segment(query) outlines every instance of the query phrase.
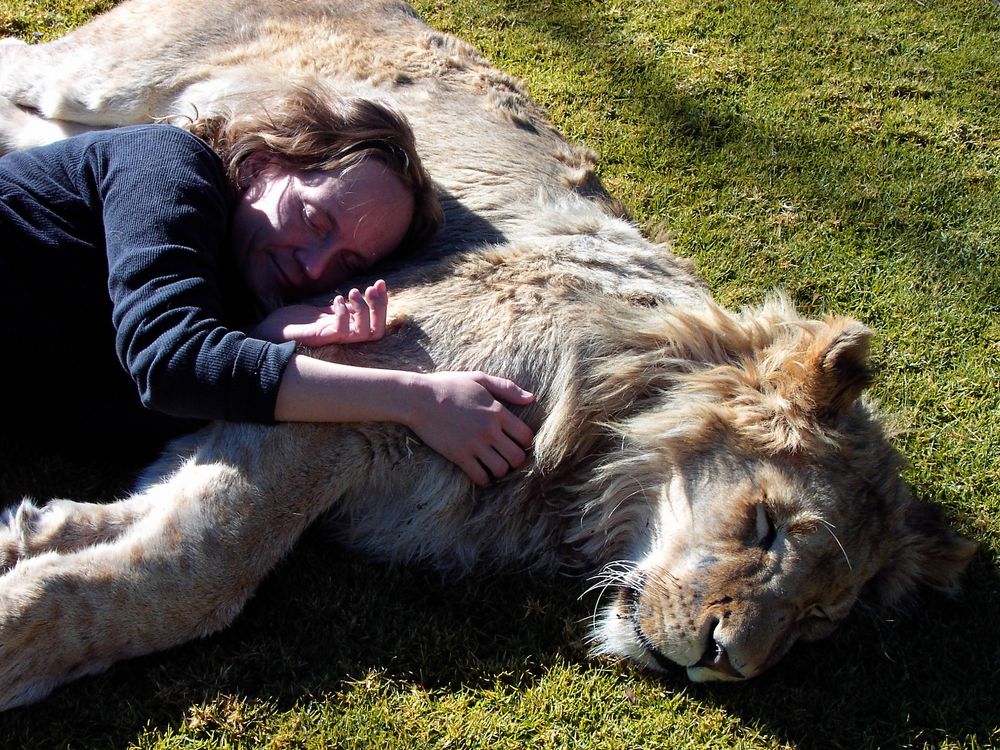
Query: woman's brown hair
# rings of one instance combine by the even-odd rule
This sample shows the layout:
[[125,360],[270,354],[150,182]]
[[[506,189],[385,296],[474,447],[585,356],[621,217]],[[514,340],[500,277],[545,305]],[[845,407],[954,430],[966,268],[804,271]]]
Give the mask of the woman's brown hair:
[[417,154],[414,135],[404,116],[382,102],[364,98],[338,96],[318,85],[291,85],[283,95],[256,107],[242,107],[239,112],[196,118],[180,124],[210,145],[221,158],[231,183],[238,192],[243,181],[245,168],[251,156],[261,153],[272,155],[289,168],[313,171],[347,170],[373,158],[385,165],[414,197],[414,212],[409,228],[397,252],[409,252],[426,244],[437,230],[442,218],[442,211],[431,180]]

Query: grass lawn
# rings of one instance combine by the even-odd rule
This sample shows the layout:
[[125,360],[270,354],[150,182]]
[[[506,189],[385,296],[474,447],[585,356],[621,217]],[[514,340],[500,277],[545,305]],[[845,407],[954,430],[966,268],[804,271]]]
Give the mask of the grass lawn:
[[[677,0],[417,0],[416,7],[431,25],[473,41],[499,66],[522,78],[565,133],[602,153],[602,179],[650,234],[669,233],[679,254],[693,258],[721,301],[732,307],[755,301],[780,286],[809,314],[833,311],[854,315],[875,328],[876,396],[904,428],[899,441],[915,493],[942,506],[953,525],[982,544],[958,600],[928,599],[898,617],[862,611],[828,642],[796,648],[776,669],[740,685],[690,685],[680,672],[660,678],[587,658],[584,640],[592,600],[575,601],[578,585],[516,577],[446,583],[418,571],[385,569],[326,547],[314,532],[264,585],[232,629],[208,639],[128,663],[60,690],[41,705],[0,715],[0,746],[7,748],[257,748],[394,747],[585,748],[1000,748],[1000,486],[1000,64],[1000,4],[991,0],[799,0],[725,3]],[[0,489],[5,503],[17,491],[90,497],[121,490],[121,467],[76,466],[71,459],[41,461],[10,446],[0,456]],[[51,39],[112,3],[77,0],[0,0],[0,35]]]

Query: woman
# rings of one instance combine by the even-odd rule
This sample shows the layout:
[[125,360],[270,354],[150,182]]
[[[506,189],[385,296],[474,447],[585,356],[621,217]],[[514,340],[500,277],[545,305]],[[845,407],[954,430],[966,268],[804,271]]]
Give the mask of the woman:
[[481,485],[523,463],[532,431],[499,403],[528,404],[533,397],[508,380],[471,372],[423,374],[337,365],[296,353],[295,344],[359,343],[383,335],[388,297],[383,281],[320,308],[301,301],[332,288],[391,254],[419,247],[436,229],[441,212],[415,150],[412,133],[402,117],[374,101],[328,97],[297,87],[288,98],[256,114],[195,120],[187,130],[165,125],[136,126],[89,134],[0,158],[0,225],[5,246],[0,256],[0,295],[14,387],[9,388],[7,430],[39,430],[96,447],[96,436],[112,435],[115,449],[177,434],[196,426],[189,420],[278,421],[394,421],[404,424]]

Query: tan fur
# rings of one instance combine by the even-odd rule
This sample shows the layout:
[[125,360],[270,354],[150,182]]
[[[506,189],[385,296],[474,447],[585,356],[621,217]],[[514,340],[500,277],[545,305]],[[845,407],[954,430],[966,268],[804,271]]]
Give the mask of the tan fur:
[[179,442],[148,472],[133,496],[106,506],[58,501],[10,509],[0,532],[0,707],[42,699],[53,687],[127,657],[161,649],[227,626],[265,574],[314,520],[324,514],[341,541],[377,557],[459,572],[498,566],[591,574],[604,604],[593,631],[594,648],[656,669],[672,661],[696,680],[747,678],[771,666],[798,638],[822,638],[846,616],[864,586],[891,605],[922,583],[950,590],[975,547],[939,524],[931,507],[913,500],[899,475],[899,461],[863,392],[869,330],[851,319],[803,320],[781,298],[735,315],[717,306],[688,264],[641,236],[594,176],[595,155],[562,139],[517,81],[493,68],[468,44],[426,28],[402,2],[131,0],[89,25],[47,45],[0,44],[0,146],[21,147],[85,129],[191,112],[264,105],[290,75],[335,90],[385,97],[407,113],[442,196],[448,222],[426,259],[388,274],[394,315],[385,340],[355,347],[327,347],[316,355],[347,363],[421,370],[478,369],[510,377],[537,393],[537,402],[521,414],[538,432],[529,464],[513,476],[481,490],[402,428],[394,425],[215,425]]

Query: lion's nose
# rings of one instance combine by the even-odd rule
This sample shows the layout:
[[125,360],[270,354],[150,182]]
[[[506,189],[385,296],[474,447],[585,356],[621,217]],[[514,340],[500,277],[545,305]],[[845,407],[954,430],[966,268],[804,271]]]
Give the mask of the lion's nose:
[[734,667],[730,661],[728,654],[724,646],[717,641],[711,634],[706,649],[696,666],[704,667],[716,672],[738,679],[745,679],[745,676]]

